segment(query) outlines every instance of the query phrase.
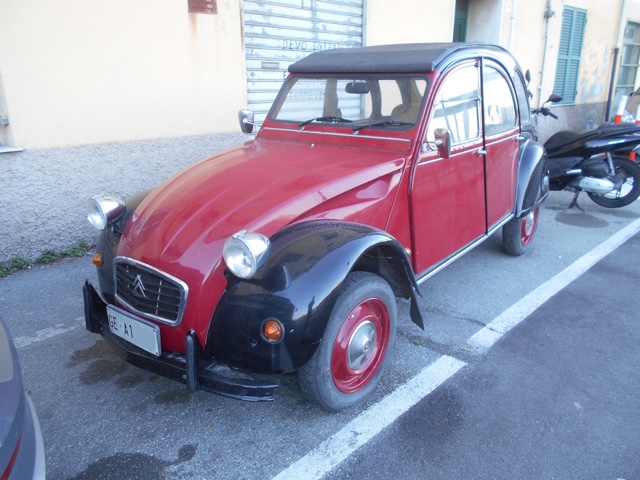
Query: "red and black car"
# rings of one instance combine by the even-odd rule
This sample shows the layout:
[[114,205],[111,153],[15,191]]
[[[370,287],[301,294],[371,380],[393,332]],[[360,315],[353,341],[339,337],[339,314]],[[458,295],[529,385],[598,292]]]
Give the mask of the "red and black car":
[[[426,315],[418,285],[500,229],[507,254],[521,255],[529,246],[537,226],[538,206],[548,194],[547,158],[543,148],[533,140],[529,102],[524,76],[513,57],[501,47],[471,44],[406,44],[321,51],[294,63],[270,111],[254,139],[188,167],[157,187],[122,201],[112,197],[94,197],[90,202],[89,220],[101,231],[94,260],[98,268],[99,290],[87,282],[84,288],[86,328],[102,335],[128,362],[185,383],[192,390],[202,389],[246,400],[270,400],[276,387],[270,374],[298,371],[301,386],[312,401],[334,411],[356,404],[377,385],[394,342],[397,319],[396,298],[409,299],[412,321],[423,328]],[[240,111],[241,127],[246,132],[253,130],[253,113]]]

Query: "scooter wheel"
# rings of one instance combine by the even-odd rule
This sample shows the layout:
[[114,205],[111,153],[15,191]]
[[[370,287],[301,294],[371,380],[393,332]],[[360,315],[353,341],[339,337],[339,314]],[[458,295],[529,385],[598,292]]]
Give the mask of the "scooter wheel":
[[628,205],[635,201],[640,195],[640,166],[630,160],[623,157],[616,156],[612,158],[615,169],[615,174],[624,180],[622,186],[618,189],[603,195],[599,195],[591,192],[587,192],[592,201],[599,205],[608,208],[616,208]]

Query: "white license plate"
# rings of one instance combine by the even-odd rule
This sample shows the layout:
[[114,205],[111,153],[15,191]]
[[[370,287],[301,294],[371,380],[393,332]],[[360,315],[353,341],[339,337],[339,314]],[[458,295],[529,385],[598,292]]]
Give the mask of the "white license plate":
[[107,312],[110,332],[146,351],[158,356],[161,354],[160,343],[160,331],[158,326],[144,320],[138,318],[114,306],[107,305]]

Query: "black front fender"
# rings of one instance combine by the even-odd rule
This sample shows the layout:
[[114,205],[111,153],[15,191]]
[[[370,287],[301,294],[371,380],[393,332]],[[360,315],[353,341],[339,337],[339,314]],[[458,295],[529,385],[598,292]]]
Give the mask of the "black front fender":
[[526,215],[541,203],[547,196],[549,192],[549,183],[548,162],[547,155],[543,146],[536,142],[530,140],[522,145],[517,177],[516,200],[516,217],[521,217]]
[[[269,258],[256,277],[245,282],[229,275],[229,284],[214,313],[207,340],[207,350],[219,361],[237,367],[263,373],[281,373],[296,370],[309,361],[321,340],[342,283],[351,271],[362,270],[378,274],[390,284],[396,296],[412,299],[412,320],[423,328],[421,297],[406,253],[400,244],[387,233],[364,225],[331,221],[310,221],[287,227],[272,237]],[[261,333],[262,324],[268,319],[277,319],[283,324],[285,333],[282,341],[275,344],[264,339]]]

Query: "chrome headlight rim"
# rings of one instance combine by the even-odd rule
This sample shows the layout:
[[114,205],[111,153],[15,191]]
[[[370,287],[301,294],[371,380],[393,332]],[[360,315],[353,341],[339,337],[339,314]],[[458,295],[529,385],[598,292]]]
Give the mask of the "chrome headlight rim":
[[223,251],[223,258],[227,267],[232,274],[242,279],[251,279],[267,260],[270,244],[268,237],[257,232],[248,232],[245,230],[241,230],[227,239],[224,244]]
[[88,206],[87,219],[94,228],[101,231],[105,229],[110,222],[116,221],[125,210],[125,202],[118,198],[112,196],[98,195],[88,200]]

